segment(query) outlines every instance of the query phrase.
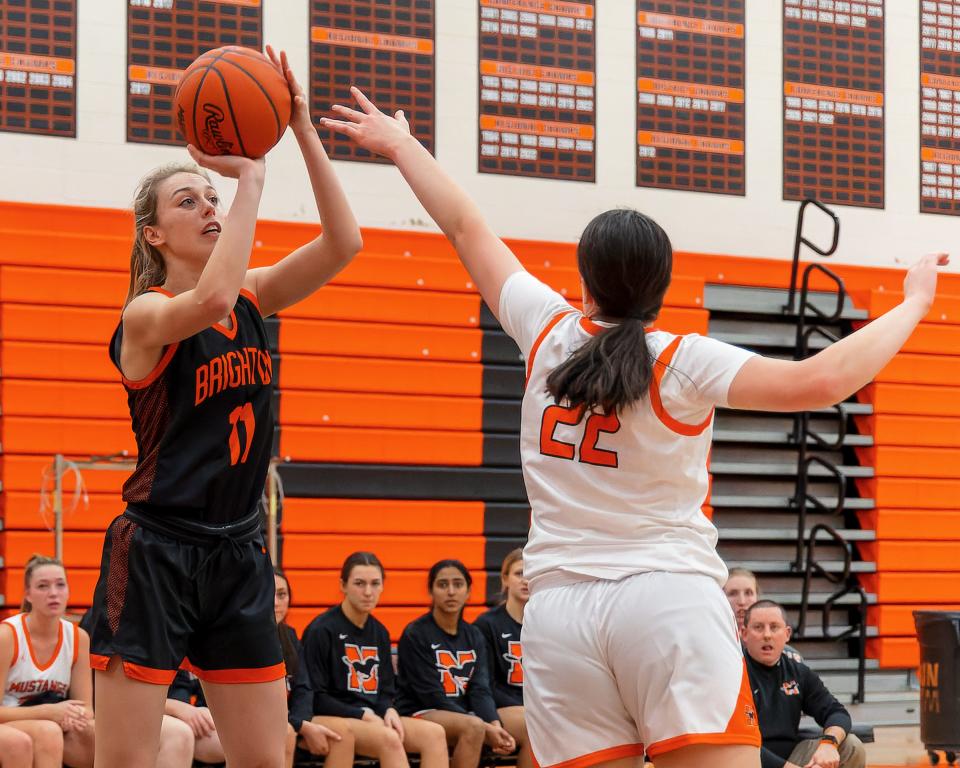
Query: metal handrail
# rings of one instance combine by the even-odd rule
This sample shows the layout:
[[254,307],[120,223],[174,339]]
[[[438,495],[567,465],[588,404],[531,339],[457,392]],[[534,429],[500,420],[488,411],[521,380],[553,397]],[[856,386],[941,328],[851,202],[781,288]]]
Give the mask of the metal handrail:
[[[807,553],[796,637],[802,640],[805,634],[809,604],[810,582],[815,574],[840,587],[827,598],[823,606],[821,629],[823,638],[833,640],[846,640],[857,634],[858,646],[858,679],[857,690],[854,696],[854,703],[863,703],[865,693],[865,659],[867,624],[867,610],[868,600],[865,592],[851,573],[853,557],[852,546],[830,525],[820,523],[811,528],[806,549]],[[832,634],[830,630],[830,619],[834,604],[849,593],[859,595],[858,614],[858,621],[840,633]],[[826,570],[816,559],[817,536],[822,531],[841,546],[844,556],[844,563],[842,571],[839,575]]]
[[[793,570],[799,571],[803,568],[805,551],[804,540],[808,503],[827,514],[842,515],[844,508],[846,479],[834,463],[820,456],[805,457],[798,469],[798,476],[794,503],[797,509],[797,546],[795,559],[792,565]],[[832,508],[823,503],[819,498],[807,492],[807,485],[809,477],[809,469],[811,464],[817,464],[826,469],[829,474],[833,475],[837,491],[837,502]],[[808,587],[805,581],[804,588]]]
[[[796,295],[796,283],[801,245],[805,245],[816,253],[822,256],[831,256],[836,250],[839,242],[840,224],[838,217],[825,205],[814,199],[808,198],[801,203],[798,215],[794,244],[788,300],[785,310],[789,315],[794,313],[794,302]],[[828,215],[833,221],[833,234],[831,246],[824,250],[806,238],[803,234],[804,217],[807,206],[812,204]]]
[[[804,573],[799,623],[796,634],[802,638],[806,628],[811,581],[815,573],[840,586],[824,603],[822,617],[823,637],[830,639],[846,639],[859,631],[858,685],[854,700],[861,703],[864,698],[867,595],[851,573],[853,547],[832,526],[822,523],[815,524],[806,537],[807,510],[811,506],[829,515],[840,516],[844,511],[846,478],[834,463],[821,456],[808,456],[811,444],[823,449],[842,450],[847,434],[847,414],[841,403],[834,406],[838,424],[836,438],[829,439],[811,428],[811,414],[807,412],[797,414],[794,419],[793,439],[798,447],[797,478],[793,503],[797,511],[797,546],[793,569]],[[798,215],[787,304],[784,308],[785,315],[796,315],[796,334],[794,358],[801,361],[809,355],[811,339],[816,335],[834,344],[841,338],[828,327],[841,321],[847,297],[845,286],[841,276],[820,264],[810,264],[804,269],[801,280],[799,302],[797,307],[797,282],[801,246],[806,246],[821,256],[830,256],[837,250],[841,223],[833,211],[818,201],[806,198],[801,204]],[[829,216],[833,222],[832,244],[824,250],[803,235],[805,211],[811,203]],[[831,611],[836,602],[844,596],[855,593],[860,596],[858,624],[833,637],[830,632]],[[844,565],[841,574],[829,574],[816,559],[817,537],[823,531],[840,545],[844,554]],[[810,467],[815,464],[823,467],[836,483],[837,503],[831,508],[808,491]],[[810,282],[815,273],[820,273],[836,286],[836,304],[832,312],[827,313],[810,300]]]

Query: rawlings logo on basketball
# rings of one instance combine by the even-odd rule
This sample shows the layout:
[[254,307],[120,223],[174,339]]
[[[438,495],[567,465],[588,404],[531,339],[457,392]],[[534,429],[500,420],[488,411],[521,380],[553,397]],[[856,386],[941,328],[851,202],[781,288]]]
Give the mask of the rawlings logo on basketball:
[[508,648],[507,653],[503,655],[504,660],[508,662],[509,668],[507,678],[509,684],[516,686],[523,686],[524,680],[522,661],[522,643],[519,641],[508,641]]
[[449,697],[457,697],[465,694],[469,681],[472,676],[476,659],[476,654],[474,650],[453,652],[443,649],[435,651],[437,669],[440,671],[441,680],[445,694]]
[[178,105],[176,113],[176,119],[179,130],[182,136],[187,136],[185,111],[182,106]]
[[377,694],[379,689],[379,659],[377,647],[360,646],[347,643],[344,647],[344,654],[341,658],[348,668],[348,675],[347,686],[349,691],[365,694]]
[[224,138],[221,128],[225,118],[225,112],[218,106],[211,103],[204,103],[203,110],[205,115],[204,122],[204,127],[202,134],[205,143],[208,148],[211,144],[223,153],[229,153],[233,147],[233,143]]

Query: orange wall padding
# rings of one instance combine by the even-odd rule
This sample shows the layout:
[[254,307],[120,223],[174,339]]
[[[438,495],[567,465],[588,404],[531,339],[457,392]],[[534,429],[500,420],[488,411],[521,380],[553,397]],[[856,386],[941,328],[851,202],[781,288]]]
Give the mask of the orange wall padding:
[[[856,481],[862,494],[874,498],[877,508],[859,514],[862,523],[876,532],[876,541],[858,544],[861,554],[876,562],[878,572],[863,579],[866,588],[876,594],[878,603],[869,610],[869,620],[880,636],[868,642],[868,652],[885,667],[915,666],[920,659],[911,612],[918,609],[955,609],[960,602],[960,495],[960,394],[960,293],[953,275],[940,282],[938,295],[930,312],[894,360],[857,397],[875,408],[872,416],[856,417],[858,431],[874,436],[875,446],[856,450],[861,461],[875,467],[875,478]],[[902,293],[888,288],[865,290],[857,297],[872,319],[896,305],[902,298]]]
[[[449,244],[437,234],[365,229],[363,253],[324,290],[280,314],[281,453],[300,461],[477,464],[482,463],[481,299]],[[8,607],[19,600],[22,562],[35,551],[52,552],[52,536],[39,510],[41,473],[56,451],[82,456],[134,449],[123,390],[105,351],[127,289],[132,218],[130,211],[0,202],[0,407],[1,555],[0,585]],[[874,434],[876,446],[858,451],[862,460],[877,467],[877,477],[856,483],[864,495],[877,499],[877,509],[860,513],[863,524],[877,530],[877,541],[860,547],[863,554],[877,561],[880,572],[864,577],[865,587],[879,598],[869,615],[880,634],[868,647],[884,666],[914,665],[917,653],[908,615],[914,607],[960,605],[960,574],[948,555],[960,542],[960,479],[953,469],[960,448],[960,274],[941,279],[941,296],[906,348],[859,396],[874,405],[875,414],[857,419],[857,429]],[[286,499],[282,542],[296,602],[290,620],[299,628],[338,596],[338,563],[353,549],[376,549],[390,570],[381,615],[394,637],[426,607],[425,570],[434,559],[454,555],[468,562],[477,578],[467,617],[475,616],[485,595],[483,503]],[[703,308],[704,283],[786,288],[791,265],[783,260],[676,252],[673,283],[657,326],[680,333],[707,333],[708,312]],[[76,608],[89,605],[105,526],[123,507],[120,495],[123,472],[84,472],[89,499],[65,518],[66,555]],[[577,303],[581,291],[572,244],[514,240],[509,243],[527,268]],[[899,301],[903,271],[833,264],[857,302],[874,317]],[[260,221],[251,264],[270,264],[320,231],[315,224]],[[73,479],[66,477],[67,498],[72,499]],[[831,288],[817,275],[815,288]]]

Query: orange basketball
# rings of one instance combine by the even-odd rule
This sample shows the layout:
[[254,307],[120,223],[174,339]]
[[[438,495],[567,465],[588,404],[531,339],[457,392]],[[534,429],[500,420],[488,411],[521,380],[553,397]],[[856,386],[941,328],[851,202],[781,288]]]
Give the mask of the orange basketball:
[[254,158],[261,157],[279,141],[289,122],[291,111],[291,97],[286,80],[265,55],[252,49],[238,46],[226,46],[208,51],[197,58],[184,72],[175,95],[175,118],[182,136],[205,153],[239,155]]

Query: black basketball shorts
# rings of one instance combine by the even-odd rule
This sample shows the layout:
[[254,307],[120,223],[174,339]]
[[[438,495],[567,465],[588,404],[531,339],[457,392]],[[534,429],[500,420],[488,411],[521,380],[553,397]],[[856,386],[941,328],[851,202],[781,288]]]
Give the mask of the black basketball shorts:
[[112,522],[106,534],[100,573],[91,610],[91,667],[105,671],[112,657],[120,656],[126,677],[168,686],[181,666],[211,683],[259,683],[282,679],[285,673],[274,614],[274,581],[272,565],[259,533],[245,538],[209,538],[200,542],[170,536],[122,514]]

